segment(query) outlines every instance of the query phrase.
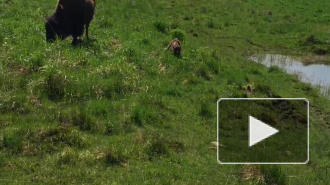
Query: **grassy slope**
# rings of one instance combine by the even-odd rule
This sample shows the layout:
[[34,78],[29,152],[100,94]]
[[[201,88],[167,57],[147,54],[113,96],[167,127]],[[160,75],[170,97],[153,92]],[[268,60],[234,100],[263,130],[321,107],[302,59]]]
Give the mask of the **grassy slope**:
[[[319,97],[316,91],[308,85],[300,83],[296,77],[287,75],[276,68],[269,70],[258,64],[251,63],[245,59],[246,55],[264,50],[283,53],[299,54],[310,53],[317,47],[326,47],[329,42],[329,14],[324,13],[329,9],[329,1],[323,0],[317,3],[285,0],[267,2],[256,0],[252,2],[235,0],[228,2],[219,0],[181,1],[113,1],[98,1],[96,17],[91,26],[90,34],[93,40],[78,48],[71,48],[70,39],[52,44],[45,44],[43,19],[54,11],[55,1],[0,1],[0,19],[0,146],[0,183],[30,182],[45,183],[80,183],[171,183],[242,183],[241,165],[217,165],[216,160],[216,151],[209,148],[210,142],[216,140],[216,100],[221,97],[244,97],[244,86],[251,83],[256,92],[251,97],[267,97],[269,92],[284,97],[307,97],[311,103],[311,162],[307,165],[283,165],[262,169],[269,182],[281,182],[282,174],[288,184],[308,184],[312,182],[327,183],[330,176],[326,173],[329,166],[329,137],[330,107],[329,100]],[[172,36],[167,29],[163,34],[153,26],[156,21],[167,24],[171,28],[178,28],[186,33],[182,60],[162,51]],[[305,43],[306,38],[313,34],[321,41],[314,46]]]

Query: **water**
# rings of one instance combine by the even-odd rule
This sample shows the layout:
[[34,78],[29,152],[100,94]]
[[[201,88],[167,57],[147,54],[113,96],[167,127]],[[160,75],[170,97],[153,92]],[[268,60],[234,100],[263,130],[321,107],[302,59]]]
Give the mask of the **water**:
[[255,62],[260,63],[268,67],[273,66],[277,66],[283,69],[288,73],[293,74],[297,74],[299,77],[301,81],[312,84],[314,86],[315,86],[319,87],[322,94],[328,97],[330,97],[330,66],[322,64],[319,64],[305,65],[301,62],[294,59],[288,56],[279,55],[275,54],[266,54],[260,56],[254,57],[250,57],[251,60]]

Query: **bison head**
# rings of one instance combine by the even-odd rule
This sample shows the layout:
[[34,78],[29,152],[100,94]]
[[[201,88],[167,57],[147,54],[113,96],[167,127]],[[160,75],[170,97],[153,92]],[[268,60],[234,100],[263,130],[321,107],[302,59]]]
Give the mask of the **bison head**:
[[56,37],[58,37],[62,39],[64,39],[66,36],[63,31],[63,27],[53,16],[49,18],[48,18],[45,24],[46,34],[46,41],[51,42],[55,41]]

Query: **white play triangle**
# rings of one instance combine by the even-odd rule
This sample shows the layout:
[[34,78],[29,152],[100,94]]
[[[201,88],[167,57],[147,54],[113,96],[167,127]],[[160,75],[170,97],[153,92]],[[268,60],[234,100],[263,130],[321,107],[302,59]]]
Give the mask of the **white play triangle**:
[[267,138],[279,132],[278,130],[270,126],[255,118],[251,116],[249,116],[249,147],[250,147]]

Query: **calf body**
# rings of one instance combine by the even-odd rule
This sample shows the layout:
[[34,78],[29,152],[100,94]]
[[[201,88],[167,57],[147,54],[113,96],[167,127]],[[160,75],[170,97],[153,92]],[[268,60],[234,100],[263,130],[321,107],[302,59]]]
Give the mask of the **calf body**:
[[176,38],[177,39],[172,40],[168,46],[167,49],[170,49],[175,56],[180,57],[181,55],[181,45],[180,41]]
[[89,25],[93,18],[95,10],[95,0],[59,0],[54,14],[48,18],[45,24],[46,32],[46,41],[54,41],[58,36],[60,39],[64,39],[69,36],[72,36],[73,38],[72,44],[75,45],[79,43],[78,38],[82,36],[85,28],[86,30],[86,36],[88,39],[88,31]]

